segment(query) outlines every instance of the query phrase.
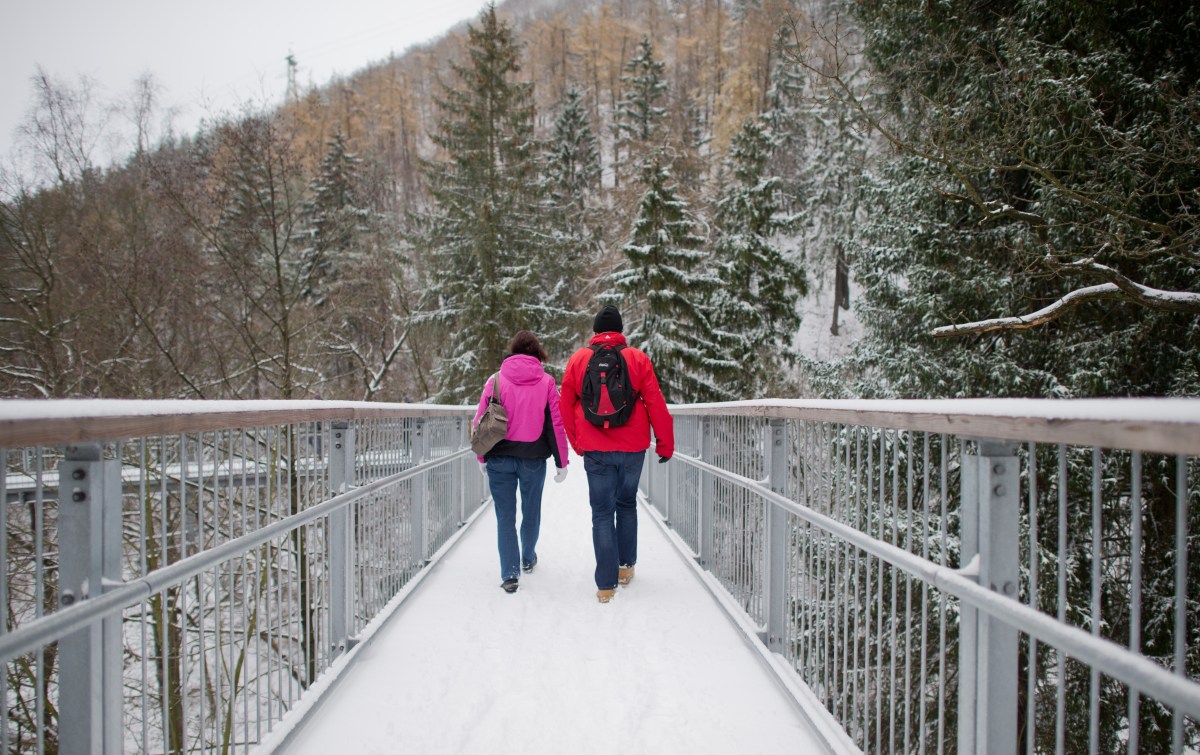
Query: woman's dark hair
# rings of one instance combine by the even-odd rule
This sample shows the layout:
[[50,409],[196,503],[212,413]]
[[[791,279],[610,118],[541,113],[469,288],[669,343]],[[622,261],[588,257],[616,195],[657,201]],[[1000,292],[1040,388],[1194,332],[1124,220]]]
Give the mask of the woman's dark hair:
[[532,356],[538,358],[541,362],[546,362],[548,357],[536,336],[533,332],[526,330],[521,330],[514,335],[509,345],[509,349],[512,354],[520,354]]

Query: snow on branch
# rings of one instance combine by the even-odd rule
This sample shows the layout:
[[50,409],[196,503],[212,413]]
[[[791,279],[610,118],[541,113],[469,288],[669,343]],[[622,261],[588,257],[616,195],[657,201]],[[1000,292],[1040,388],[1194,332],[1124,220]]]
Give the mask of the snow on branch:
[[931,334],[937,338],[942,338],[1007,330],[1019,330],[1037,327],[1060,317],[1080,305],[1090,301],[1107,300],[1121,300],[1128,301],[1153,309],[1200,314],[1200,293],[1168,291],[1143,286],[1124,279],[1121,284],[1111,282],[1074,290],[1048,306],[1030,314],[1019,316],[998,318],[935,328]]

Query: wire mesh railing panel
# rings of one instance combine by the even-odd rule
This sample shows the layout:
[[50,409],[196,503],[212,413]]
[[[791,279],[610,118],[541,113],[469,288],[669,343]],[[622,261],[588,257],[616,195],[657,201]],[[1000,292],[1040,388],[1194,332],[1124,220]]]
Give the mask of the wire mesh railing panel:
[[[947,654],[957,643],[957,601],[892,564],[795,515],[788,521],[793,540],[787,569],[793,583],[788,595],[793,634],[783,651],[816,694],[864,750],[876,752],[944,752],[955,723],[946,703],[957,699],[956,675],[947,673]],[[825,423],[794,422],[789,425],[792,498],[800,505],[887,544],[942,565],[958,567],[958,534],[946,527],[947,512],[943,510],[949,469],[957,465],[955,448],[948,446],[944,436]]]
[[360,420],[355,423],[355,466],[354,483],[360,485],[375,479],[396,474],[415,465],[413,454],[416,447],[418,418],[406,417],[387,420],[376,419]]
[[427,491],[426,495],[427,509],[425,518],[427,551],[422,557],[428,558],[441,547],[458,528],[461,524],[460,511],[460,482],[465,471],[462,463],[452,463],[432,469],[422,475]]
[[[0,520],[0,546],[3,550],[0,610],[0,630],[14,629],[55,611],[59,605],[57,560],[55,544],[57,529],[57,466],[61,452],[40,447],[0,451],[5,469],[2,494],[4,505]],[[57,748],[57,740],[50,725],[57,722],[57,710],[54,706],[57,692],[56,664],[57,647],[40,647],[6,665],[1,679],[6,716],[0,737],[4,752],[43,752]]]
[[760,625],[766,621],[763,612],[763,587],[765,514],[761,501],[744,489],[718,480],[714,485],[714,498],[712,524],[713,556],[711,571],[745,611]]
[[[5,645],[0,751],[47,752],[81,747],[151,753],[248,752],[346,647],[345,634],[357,634],[394,597],[486,497],[480,480],[469,477],[461,417],[410,413],[390,419],[322,420],[135,437],[124,441],[0,449],[5,474],[0,483],[0,643]],[[335,542],[332,517],[352,510],[350,547]],[[357,429],[358,443],[339,483],[333,457],[355,441],[345,428]],[[122,719],[113,721],[90,702],[97,687],[110,696]],[[83,613],[91,617],[63,630],[48,622]],[[349,559],[344,585],[336,580],[337,559]],[[346,600],[352,612],[343,628],[335,609]],[[96,575],[86,570],[114,556],[113,566]],[[97,631],[105,638],[100,644],[75,639]],[[108,609],[93,599],[120,599]],[[408,473],[424,457],[426,466]]]
[[[1041,612],[1115,644],[1193,681],[1200,675],[1200,545],[1200,462],[1195,457],[1029,443],[1022,448],[1021,577],[1019,600]],[[1200,718],[1186,714],[1072,656],[1071,652],[1021,634],[1022,675],[1024,699],[1020,720],[1026,752],[1114,751],[1176,752],[1200,749]]]
[[361,630],[408,582],[424,564],[423,556],[418,552],[420,540],[415,531],[418,520],[413,513],[414,500],[413,489],[420,480],[412,479],[392,485],[359,501],[355,508],[355,574],[357,601],[354,630]]
[[[699,541],[700,497],[699,493],[700,475],[696,470],[681,465],[668,470],[671,492],[669,499],[669,509],[666,513],[674,529],[694,553],[699,553],[700,545]],[[675,424],[675,452],[694,456],[700,454],[703,428],[701,417],[681,417]],[[657,463],[657,458],[651,453],[646,460],[650,463]]]
[[[701,426],[699,453],[681,443],[680,470],[652,470],[643,488],[653,505],[671,512],[670,524],[757,625],[771,648],[782,654],[856,745],[868,752],[940,753],[971,751],[1003,741],[1022,752],[1188,752],[1200,747],[1200,548],[1200,463],[1196,454],[1119,450],[1120,443],[1194,446],[1171,422],[1140,418],[1115,432],[1112,426],[1129,418],[1119,409],[1089,437],[1088,432],[1015,417],[984,423],[1010,440],[985,440],[924,429],[941,421],[907,421],[891,409],[861,411],[882,424],[846,422],[860,408],[852,401],[793,413],[829,417],[765,420],[752,409],[685,410],[686,432]],[[664,480],[688,480],[694,470],[699,514],[695,522],[683,520]],[[773,507],[785,508],[781,545],[775,545],[768,514]],[[768,447],[766,427],[783,422],[785,451]],[[781,452],[787,480],[773,480],[766,473]],[[1181,420],[1200,428],[1200,413],[1189,403]],[[771,615],[782,614],[783,636],[775,640]],[[772,587],[770,575],[777,567],[784,576],[782,589]],[[1046,435],[1075,436],[1071,443],[1043,442]],[[972,707],[978,699],[990,699],[987,716]],[[971,424],[975,418],[964,414],[949,424]]]
[[425,420],[430,440],[430,458],[440,458],[459,450],[463,444],[464,433],[467,426],[466,419],[455,417],[440,417]]

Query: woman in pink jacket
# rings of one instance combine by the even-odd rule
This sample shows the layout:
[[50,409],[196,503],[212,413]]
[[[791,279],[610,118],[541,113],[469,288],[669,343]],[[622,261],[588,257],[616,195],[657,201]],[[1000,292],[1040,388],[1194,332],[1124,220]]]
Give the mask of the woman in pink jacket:
[[[497,519],[498,545],[501,568],[502,589],[511,594],[517,590],[520,571],[532,572],[537,562],[536,546],[540,528],[541,499],[546,475],[546,459],[553,456],[558,471],[554,479],[560,483],[566,478],[568,459],[567,440],[559,409],[560,399],[554,378],[545,372],[543,364],[548,357],[533,332],[523,330],[516,333],[509,344],[510,355],[505,358],[495,379],[490,378],[485,384],[473,425],[487,408],[495,387],[508,418],[507,435],[480,460],[484,463]],[[516,494],[520,487],[522,519],[519,543],[516,528]]]

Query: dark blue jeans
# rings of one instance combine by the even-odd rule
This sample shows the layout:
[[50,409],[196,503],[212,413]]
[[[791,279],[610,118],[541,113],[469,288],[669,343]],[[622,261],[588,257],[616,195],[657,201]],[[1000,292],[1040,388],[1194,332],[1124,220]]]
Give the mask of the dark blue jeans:
[[636,506],[638,483],[646,452],[605,452],[589,451],[584,453],[584,467],[588,478],[590,503],[592,511],[592,533],[596,561],[595,580],[598,589],[614,589],[617,585],[619,566],[633,566],[637,560],[637,513]]
[[[520,577],[520,565],[534,562],[540,527],[541,500],[546,474],[546,459],[530,459],[508,456],[493,456],[486,459],[489,486],[497,519],[498,545],[501,568],[501,580]],[[522,521],[519,546],[515,520],[518,486],[521,494]]]

